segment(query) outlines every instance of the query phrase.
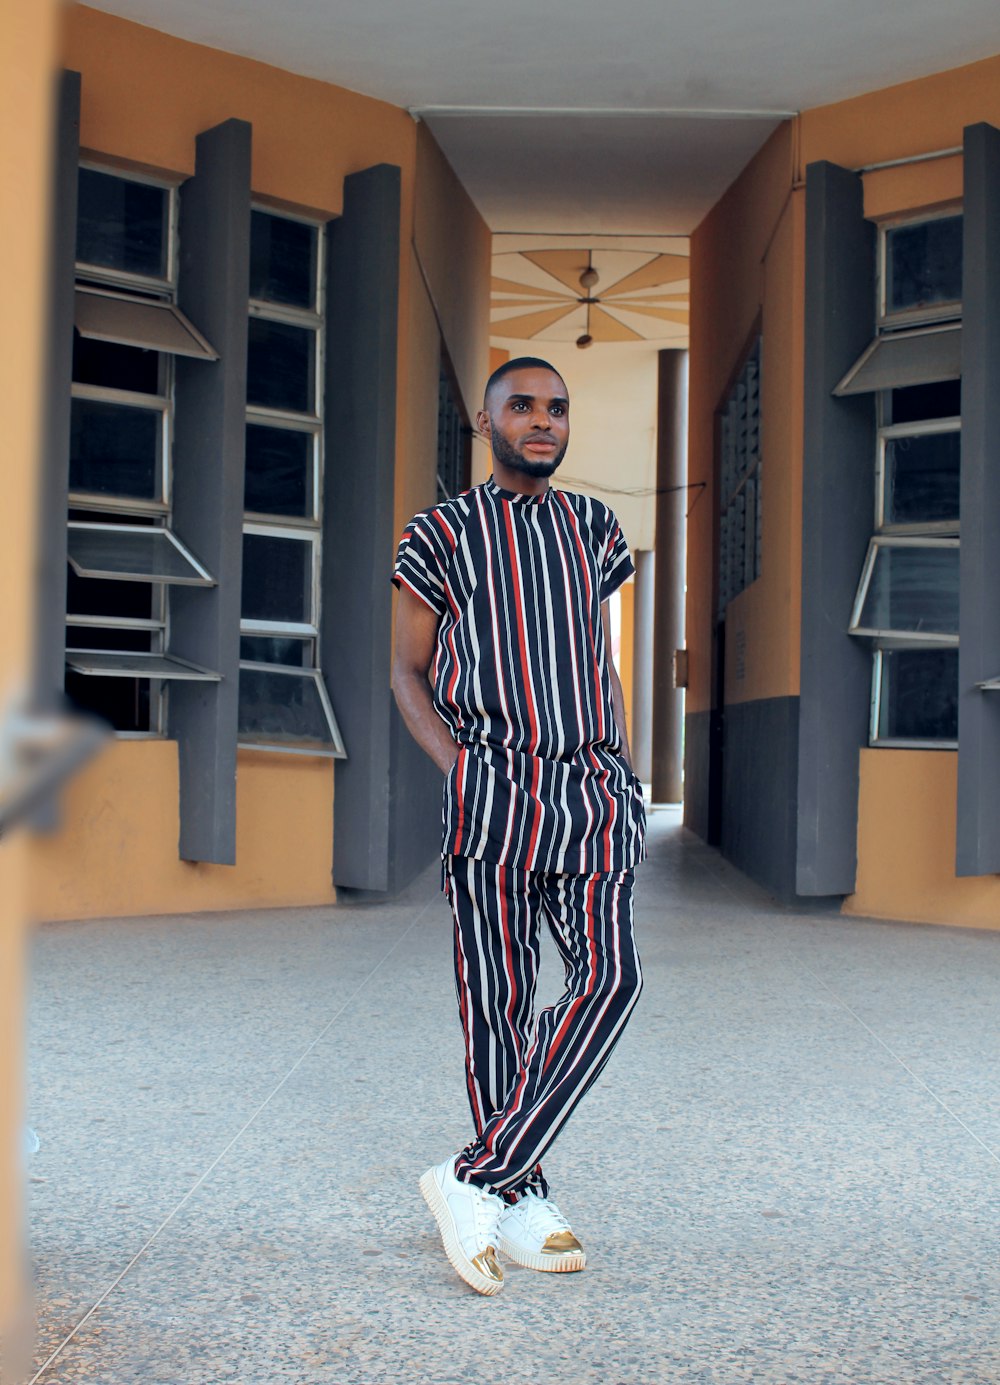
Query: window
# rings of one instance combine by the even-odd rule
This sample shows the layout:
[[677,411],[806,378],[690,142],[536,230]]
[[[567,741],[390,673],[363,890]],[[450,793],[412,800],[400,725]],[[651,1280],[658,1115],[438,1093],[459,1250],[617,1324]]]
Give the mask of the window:
[[762,344],[759,336],[744,363],[734,386],[720,413],[720,470],[719,599],[718,618],[724,620],[727,605],[761,574],[761,463],[760,396]]
[[466,423],[450,374],[442,363],[439,378],[439,394],[437,452],[437,500],[442,501],[458,495],[468,488],[470,477],[471,430]]
[[239,744],[269,750],[343,757],[344,749],[319,669],[319,611],[321,590],[323,471],[323,238],[320,227],[311,221],[255,207],[251,219],[248,350],[239,713]]
[[960,515],[961,404],[961,323],[961,315],[962,216],[950,214],[882,227],[879,238],[879,334],[836,388],[835,394],[875,393],[878,414],[874,527],[848,628],[852,635],[872,641],[871,745],[952,747],[957,744]]
[[170,527],[170,468],[173,427],[173,356],[181,354],[208,361],[218,359],[213,347],[176,306],[176,198],[174,189],[147,179],[83,165],[78,174],[77,271],[73,357],[69,475],[66,691],[76,703],[106,718],[120,733],[159,734],[163,723],[164,685],[176,679],[215,680],[219,675],[176,658],[169,651],[169,587],[174,584],[212,586],[213,579]]

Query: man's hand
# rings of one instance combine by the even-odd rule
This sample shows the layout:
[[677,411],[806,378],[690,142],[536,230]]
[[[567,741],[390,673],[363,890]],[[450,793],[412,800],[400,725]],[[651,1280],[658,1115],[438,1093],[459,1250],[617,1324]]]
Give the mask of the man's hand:
[[392,686],[397,705],[410,732],[418,743],[446,775],[457,760],[458,748],[446,725],[434,708],[429,676],[434,655],[439,617],[407,587],[401,586],[396,616],[396,632],[392,671]]

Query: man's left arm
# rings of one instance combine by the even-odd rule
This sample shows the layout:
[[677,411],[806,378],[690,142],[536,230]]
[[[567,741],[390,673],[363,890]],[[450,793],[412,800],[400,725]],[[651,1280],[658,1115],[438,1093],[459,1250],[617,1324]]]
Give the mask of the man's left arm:
[[601,612],[608,666],[611,683],[615,721],[619,731],[622,744],[622,754],[630,770],[634,772],[632,762],[629,743],[623,691],[612,653],[612,637],[610,621],[610,602],[604,601],[601,607]]

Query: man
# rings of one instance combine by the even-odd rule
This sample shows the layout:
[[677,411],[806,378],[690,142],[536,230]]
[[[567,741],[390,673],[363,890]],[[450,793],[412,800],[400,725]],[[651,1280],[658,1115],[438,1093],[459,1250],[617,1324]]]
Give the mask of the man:
[[[569,445],[569,400],[561,376],[543,360],[519,357],[493,372],[476,423],[492,449],[492,479],[414,517],[401,538],[393,579],[400,591],[393,672],[395,698],[413,736],[445,773],[443,880],[454,915],[456,980],[475,1137],[460,1153],[424,1174],[419,1184],[440,1228],[447,1256],[461,1277],[481,1294],[495,1295],[504,1285],[497,1249],[519,1264],[544,1271],[582,1270],[585,1253],[548,1191],[539,1160],[609,1057],[638,998],[642,979],[632,933],[633,867],[645,856],[642,792],[630,762],[621,686],[610,655],[608,600],[633,569],[618,523],[603,503],[549,487]],[[566,966],[566,991],[534,1020],[533,1007],[543,917]]]

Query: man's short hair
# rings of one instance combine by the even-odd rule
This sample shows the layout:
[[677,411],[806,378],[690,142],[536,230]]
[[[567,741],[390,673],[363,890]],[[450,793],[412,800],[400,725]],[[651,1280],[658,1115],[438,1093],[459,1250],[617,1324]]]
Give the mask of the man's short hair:
[[561,373],[550,363],[540,358],[526,356],[512,359],[500,365],[490,376],[486,384],[484,392],[484,406],[493,388],[508,374],[523,369],[546,369],[562,380]]

